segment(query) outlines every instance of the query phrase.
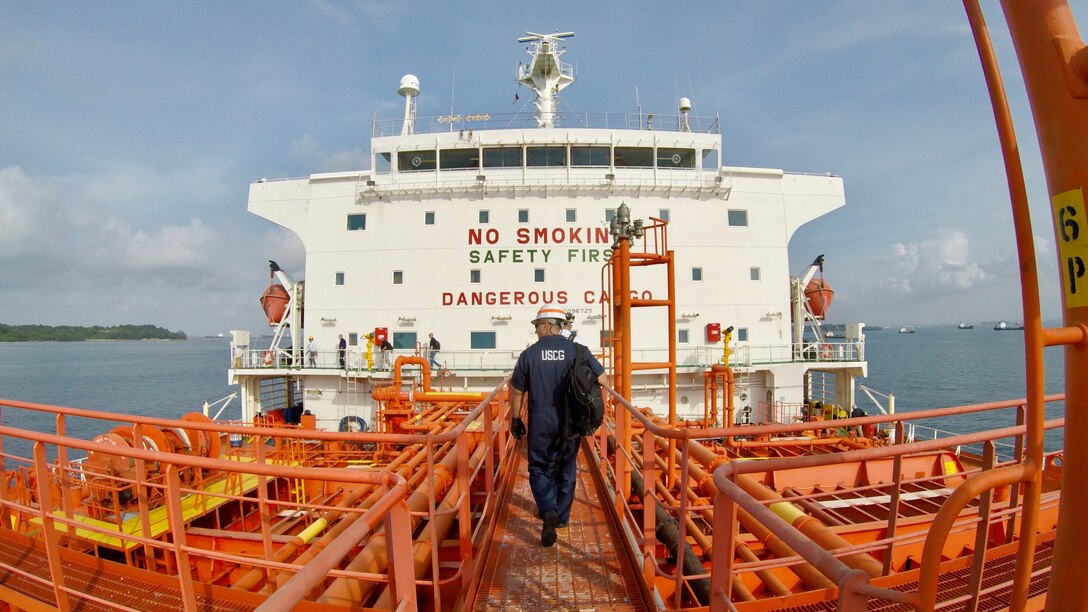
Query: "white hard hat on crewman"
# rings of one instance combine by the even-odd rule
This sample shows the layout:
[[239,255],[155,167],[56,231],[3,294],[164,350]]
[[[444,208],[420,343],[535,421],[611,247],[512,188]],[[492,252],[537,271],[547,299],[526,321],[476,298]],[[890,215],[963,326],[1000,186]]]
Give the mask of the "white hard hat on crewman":
[[535,318],[530,322],[534,325],[541,321],[547,321],[556,325],[561,325],[566,318],[566,310],[560,307],[549,304],[545,304],[538,311]]

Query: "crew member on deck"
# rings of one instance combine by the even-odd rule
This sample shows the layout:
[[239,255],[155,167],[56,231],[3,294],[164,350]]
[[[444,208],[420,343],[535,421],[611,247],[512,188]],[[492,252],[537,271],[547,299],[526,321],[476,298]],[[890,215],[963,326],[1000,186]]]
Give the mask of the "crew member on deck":
[[[511,381],[511,433],[519,440],[528,433],[527,457],[530,484],[539,515],[543,522],[540,542],[545,547],[553,546],[557,538],[556,529],[567,526],[575,493],[579,439],[565,440],[563,422],[566,417],[565,398],[566,389],[565,380],[575,356],[574,346],[559,333],[566,318],[565,309],[545,304],[532,321],[539,340],[521,354],[515,366]],[[601,383],[605,382],[604,369],[594,356],[587,352],[585,358]],[[528,409],[528,430],[522,419],[523,400],[527,390],[529,394]]]

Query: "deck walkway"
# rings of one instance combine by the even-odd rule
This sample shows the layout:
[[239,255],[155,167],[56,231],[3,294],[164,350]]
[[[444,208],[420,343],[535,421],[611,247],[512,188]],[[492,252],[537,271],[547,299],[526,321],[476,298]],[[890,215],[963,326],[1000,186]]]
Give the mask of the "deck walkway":
[[475,600],[474,610],[646,610],[638,584],[612,525],[585,456],[586,450],[584,446],[579,455],[578,480],[569,528],[558,530],[558,542],[547,549],[540,545],[541,522],[536,516],[523,452],[517,455],[516,476],[508,499],[504,502],[488,555],[488,559]]

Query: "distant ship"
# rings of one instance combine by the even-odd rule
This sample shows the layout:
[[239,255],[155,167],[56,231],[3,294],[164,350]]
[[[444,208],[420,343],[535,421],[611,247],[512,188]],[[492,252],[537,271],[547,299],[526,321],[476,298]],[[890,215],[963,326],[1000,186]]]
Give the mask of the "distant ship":
[[968,324],[964,322],[960,321],[957,327],[957,328],[963,330],[969,330],[974,328],[974,324]]
[[1023,330],[1024,328],[1022,323],[1020,322],[1010,325],[1005,321],[1001,321],[995,324],[993,329],[996,331],[1010,331]]
[[911,328],[904,326],[899,329],[899,333],[902,334],[910,334],[915,333],[915,330]]

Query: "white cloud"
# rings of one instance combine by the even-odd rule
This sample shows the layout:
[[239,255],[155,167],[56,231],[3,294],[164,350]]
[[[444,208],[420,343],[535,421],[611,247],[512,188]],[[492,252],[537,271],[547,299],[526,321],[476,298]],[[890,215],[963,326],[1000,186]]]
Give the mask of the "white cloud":
[[324,151],[316,140],[311,135],[307,134],[291,142],[290,148],[291,154],[300,162],[312,168],[314,172],[333,172],[359,170],[370,166],[369,154],[358,147],[348,150],[342,150],[331,152]]
[[971,260],[968,237],[961,230],[948,230],[933,238],[914,243],[897,243],[893,245],[883,267],[890,273],[879,282],[888,290],[904,294],[970,290],[992,278],[979,263]]

